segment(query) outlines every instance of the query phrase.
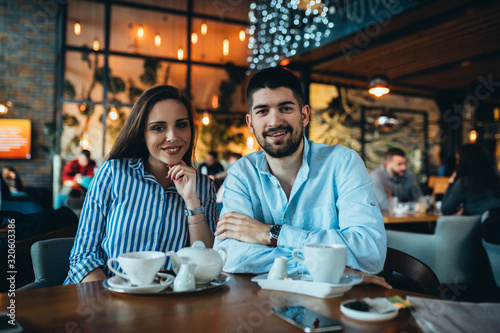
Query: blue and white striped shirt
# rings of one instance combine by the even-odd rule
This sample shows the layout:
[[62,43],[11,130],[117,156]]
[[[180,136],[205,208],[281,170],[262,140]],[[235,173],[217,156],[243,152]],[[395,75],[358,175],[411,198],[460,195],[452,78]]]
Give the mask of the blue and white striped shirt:
[[[106,265],[108,258],[114,258],[123,253],[135,251],[176,251],[189,245],[189,234],[187,224],[187,218],[184,214],[185,204],[183,199],[178,193],[174,184],[165,191],[153,175],[144,171],[142,160],[115,159],[105,162],[94,178],[85,199],[73,248],[70,255],[70,270],[64,284],[79,283],[90,271],[102,265],[105,272],[110,275]],[[197,190],[198,196],[205,207],[207,220],[211,231],[215,232],[217,222],[215,192],[212,180],[204,175],[198,173]],[[164,269],[172,269],[171,263],[168,256]]]

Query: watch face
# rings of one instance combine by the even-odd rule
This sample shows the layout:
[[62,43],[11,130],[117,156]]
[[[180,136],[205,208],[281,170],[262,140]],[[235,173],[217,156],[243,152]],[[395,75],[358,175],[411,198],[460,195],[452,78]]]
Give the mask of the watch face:
[[280,231],[282,226],[280,225],[274,225],[270,228],[270,232],[271,236],[275,239],[278,239]]

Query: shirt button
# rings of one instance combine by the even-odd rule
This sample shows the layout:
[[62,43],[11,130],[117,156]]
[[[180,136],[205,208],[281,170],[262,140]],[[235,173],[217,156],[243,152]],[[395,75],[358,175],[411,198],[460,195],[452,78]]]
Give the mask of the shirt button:
[[287,218],[287,214],[286,215],[285,213],[284,218]]
[[276,188],[279,189],[279,185],[276,185]]

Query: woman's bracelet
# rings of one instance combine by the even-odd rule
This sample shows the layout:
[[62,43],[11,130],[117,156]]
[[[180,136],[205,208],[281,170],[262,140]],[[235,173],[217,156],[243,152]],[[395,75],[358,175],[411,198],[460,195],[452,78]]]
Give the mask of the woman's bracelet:
[[203,219],[197,222],[191,222],[191,223],[189,222],[187,223],[188,225],[189,226],[204,223],[202,222],[206,222],[206,218],[204,215]]

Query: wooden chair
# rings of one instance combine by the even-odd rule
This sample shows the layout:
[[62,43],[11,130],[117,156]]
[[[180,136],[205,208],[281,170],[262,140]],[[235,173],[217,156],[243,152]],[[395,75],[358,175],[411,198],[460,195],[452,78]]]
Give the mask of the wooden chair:
[[389,247],[388,249],[383,271],[379,275],[385,279],[390,284],[393,277],[393,272],[398,273],[410,279],[414,282],[427,294],[439,297],[440,295],[440,283],[438,278],[431,268],[416,258],[406,253]]
[[444,195],[448,187],[450,177],[429,176],[428,186],[433,189],[433,191],[432,195],[434,198],[434,202],[438,201],[437,200],[437,195]]

